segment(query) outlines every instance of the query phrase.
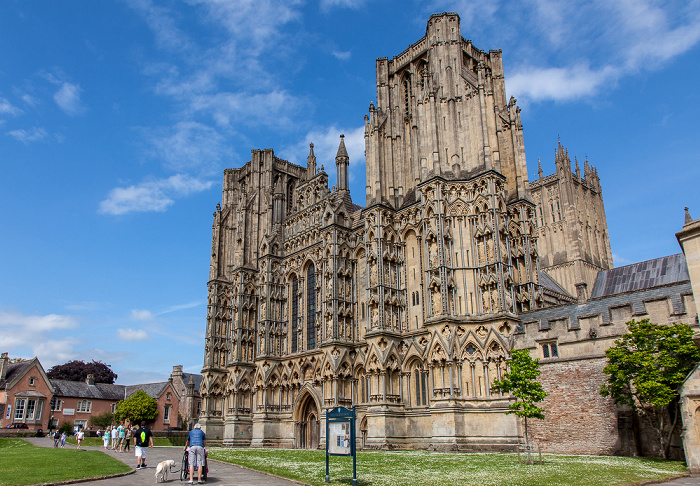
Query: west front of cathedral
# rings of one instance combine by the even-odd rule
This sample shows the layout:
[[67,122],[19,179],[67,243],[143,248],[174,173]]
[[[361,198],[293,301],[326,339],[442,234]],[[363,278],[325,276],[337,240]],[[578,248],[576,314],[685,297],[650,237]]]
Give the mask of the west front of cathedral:
[[[376,61],[377,99],[365,117],[366,205],[352,203],[348,186],[349,157],[341,134],[336,158],[337,180],[332,187],[311,146],[305,168],[281,159],[270,149],[252,151],[250,161],[240,168],[225,170],[222,199],[214,213],[200,420],[209,438],[231,446],[317,448],[325,442],[325,411],[336,406],[356,407],[359,448],[431,448],[443,450],[506,450],[519,443],[523,432],[517,417],[505,413],[512,399],[491,389],[492,383],[507,373],[510,351],[523,341],[536,357],[542,358],[537,329],[525,323],[525,317],[549,308],[581,304],[590,298],[598,273],[613,267],[598,171],[585,160],[583,173],[560,144],[555,153],[556,174],[528,181],[520,111],[514,98],[507,98],[500,50],[484,52],[462,37],[457,13],[431,15],[425,36],[393,59],[381,58]],[[557,352],[556,339],[547,334],[547,354]],[[591,336],[576,337],[578,344]]]

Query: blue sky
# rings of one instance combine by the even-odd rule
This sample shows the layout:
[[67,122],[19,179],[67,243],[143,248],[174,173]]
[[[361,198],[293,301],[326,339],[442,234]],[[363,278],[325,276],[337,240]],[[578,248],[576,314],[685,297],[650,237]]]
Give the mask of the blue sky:
[[396,55],[423,36],[429,14],[448,10],[461,14],[462,34],[482,50],[502,49],[508,96],[514,95],[522,109],[527,160],[531,179],[541,158],[544,173],[554,172],[553,157],[558,138],[581,161],[587,157],[601,178],[615,263],[621,265],[680,252],[674,235],[682,226],[684,205],[700,218],[700,142],[698,116],[700,109],[700,1],[661,2],[642,0],[601,1],[555,0],[488,1],[246,0],[5,1],[0,3],[0,285],[0,348],[14,357],[39,357],[46,368],[72,359],[101,360],[111,365],[123,384],[165,380],[175,363],[194,373],[202,368],[212,215],[221,196],[222,169],[244,165],[252,149],[273,148],[278,156],[304,164],[310,143],[335,184],[334,155],[343,132],[350,157],[351,190],[354,201],[364,205],[363,117],[375,96],[375,58]]

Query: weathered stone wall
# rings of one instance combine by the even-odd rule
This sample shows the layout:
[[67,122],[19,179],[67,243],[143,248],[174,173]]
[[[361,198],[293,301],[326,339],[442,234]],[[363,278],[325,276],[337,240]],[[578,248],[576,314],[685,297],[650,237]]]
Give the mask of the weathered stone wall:
[[603,358],[579,360],[559,360],[542,363],[540,381],[549,395],[544,401],[545,421],[535,420],[527,422],[536,448],[538,443],[543,452],[607,455],[623,453],[624,446],[621,442],[618,430],[617,410],[612,400],[601,396],[599,391],[605,377],[602,371],[607,361]]

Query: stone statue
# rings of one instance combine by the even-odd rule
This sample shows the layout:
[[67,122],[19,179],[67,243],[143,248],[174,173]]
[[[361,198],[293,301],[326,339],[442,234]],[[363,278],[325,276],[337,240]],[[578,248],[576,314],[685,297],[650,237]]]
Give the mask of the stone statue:
[[438,287],[434,287],[432,300],[433,306],[433,314],[436,315],[442,314],[441,293],[439,288]]

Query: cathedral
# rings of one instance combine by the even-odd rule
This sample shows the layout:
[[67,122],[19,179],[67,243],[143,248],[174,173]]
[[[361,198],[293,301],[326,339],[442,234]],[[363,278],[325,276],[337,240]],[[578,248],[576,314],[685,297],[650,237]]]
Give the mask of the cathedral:
[[440,450],[508,450],[521,441],[521,423],[506,411],[511,399],[490,388],[507,371],[509,355],[524,329],[521,316],[555,306],[574,305],[588,300],[599,272],[613,268],[600,182],[596,170],[585,160],[583,172],[560,143],[555,152],[556,173],[529,181],[519,107],[506,94],[501,50],[482,51],[461,35],[459,15],[451,12],[430,16],[424,36],[397,56],[376,60],[377,99],[365,116],[366,199],[363,207],[351,201],[348,183],[349,157],[341,134],[336,158],[337,178],[332,188],[311,144],[305,168],[277,157],[271,149],[255,150],[242,168],[225,170],[222,199],[214,212],[200,420],[210,440],[229,446],[316,448],[325,444],[324,412],[336,406],[355,407],[359,448],[428,448]]

